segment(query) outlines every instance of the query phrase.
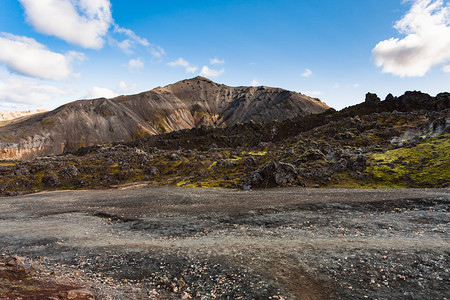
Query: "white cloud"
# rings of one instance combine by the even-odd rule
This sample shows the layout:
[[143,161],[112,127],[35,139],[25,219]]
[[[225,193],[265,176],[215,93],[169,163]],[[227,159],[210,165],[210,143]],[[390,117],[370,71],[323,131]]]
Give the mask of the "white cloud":
[[136,89],[136,84],[134,83],[130,85],[128,85],[125,81],[121,81],[118,85],[117,89],[116,91],[121,94],[129,94],[135,91]]
[[213,65],[221,65],[225,63],[225,60],[220,60],[216,57],[212,59],[210,59],[210,64]]
[[134,44],[132,40],[126,39],[120,42],[114,39],[111,38],[107,40],[109,40],[109,44],[112,46],[116,46],[126,54],[132,54],[135,52],[131,49],[134,48]]
[[187,73],[194,73],[197,71],[198,67],[190,64],[190,63],[182,58],[179,58],[178,60],[171,62],[170,62],[166,64],[172,67],[184,67],[186,72]]
[[47,104],[47,102],[58,96],[65,95],[74,94],[74,91],[69,89],[63,89],[48,85],[43,85],[32,81],[24,80],[18,77],[10,76],[0,80],[0,101],[3,106],[17,107],[16,104],[21,104],[37,106],[41,106]]
[[150,44],[147,39],[137,36],[132,30],[120,27],[116,25],[114,29],[116,32],[124,34],[130,38],[132,42],[133,41],[134,41],[141,45],[146,47],[150,46]]
[[88,88],[88,93],[86,97],[84,98],[88,99],[105,98],[113,98],[118,96],[118,94],[107,88],[104,88],[95,86],[89,89]]
[[339,83],[335,83],[333,86],[333,88],[339,88],[340,86],[340,84]]
[[153,57],[158,58],[160,58],[166,54],[165,50],[161,47],[156,45],[150,45],[149,50]]
[[130,59],[128,63],[128,67],[130,72],[133,72],[140,69],[144,68],[144,63],[141,58],[136,58],[138,59]]
[[450,59],[450,4],[444,5],[442,0],[413,0],[413,4],[410,10],[401,20],[397,21],[394,27],[402,34],[406,35],[403,39],[393,38],[379,42],[373,50],[373,56],[378,67],[382,67],[383,73],[391,73],[398,76],[420,77],[425,75],[429,70],[433,66],[448,62]]
[[31,38],[4,33],[0,33],[0,63],[4,63],[9,70],[23,75],[45,79],[60,80],[64,80],[76,75],[72,73],[72,62],[76,60],[84,60],[84,54],[73,51],[66,54],[55,53],[49,50],[43,45]]
[[137,36],[133,31],[129,29],[123,28],[115,24],[114,27],[114,32],[125,35],[129,37],[119,42],[118,40],[109,37],[109,42],[112,46],[116,46],[120,49],[127,54],[132,54],[134,53],[133,49],[136,48],[136,45],[140,45],[147,48],[151,55],[156,58],[159,58],[166,54],[164,49],[160,46],[149,43],[147,39]]
[[200,76],[211,77],[217,77],[221,75],[225,72],[225,69],[217,70],[211,69],[207,66],[203,66],[201,70]]
[[87,94],[85,97],[86,99],[107,98],[113,98],[118,96],[121,94],[129,94],[135,91],[136,89],[136,84],[134,83],[130,85],[128,84],[124,81],[120,81],[117,86],[116,89],[112,90],[108,88],[106,88],[95,86],[89,89]]
[[312,72],[310,69],[305,69],[305,71],[300,75],[304,77],[308,77],[312,76],[313,73]]
[[307,95],[311,97],[317,97],[321,95],[322,95],[322,91],[302,91],[301,93],[305,95]]
[[103,47],[104,41],[104,37],[113,22],[111,11],[111,4],[109,0],[19,0],[24,7],[28,22],[38,31],[45,34],[55,36],[71,43],[87,48],[99,49]]
[[442,70],[447,73],[450,73],[450,64],[448,65],[443,66]]
[[356,83],[352,85],[354,86],[352,87],[356,88],[360,87],[360,84],[358,83]]
[[256,78],[252,80],[251,85],[252,86],[260,86],[261,84]]

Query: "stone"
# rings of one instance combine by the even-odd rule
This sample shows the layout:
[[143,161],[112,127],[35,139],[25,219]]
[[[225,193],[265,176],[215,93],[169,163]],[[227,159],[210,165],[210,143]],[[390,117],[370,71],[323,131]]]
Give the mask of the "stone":
[[95,297],[93,293],[92,292],[85,289],[79,289],[75,290],[71,290],[67,292],[67,299],[72,300],[95,300]]
[[361,172],[365,170],[366,166],[366,159],[364,155],[360,154],[358,155],[357,155],[355,159],[352,163],[351,168],[352,166],[352,170],[356,171],[360,171]]
[[261,169],[253,173],[250,177],[248,181],[245,185],[249,185],[255,187],[285,186],[293,186],[299,184],[298,174],[295,168],[292,164],[280,162],[270,162]]
[[300,157],[300,161],[303,162],[313,161],[320,160],[326,160],[326,158],[324,154],[320,150],[316,149],[311,149],[307,151]]
[[77,177],[81,174],[80,173],[76,167],[72,165],[69,165],[69,166],[59,172],[59,175],[64,179],[69,179]]
[[42,181],[45,185],[46,187],[55,188],[61,186],[61,183],[57,175],[53,173],[44,177],[43,177]]
[[153,166],[149,167],[146,171],[145,169],[145,174],[149,175],[150,176],[157,176],[159,175],[159,171],[156,167]]
[[348,162],[347,159],[343,158],[342,157],[339,161],[332,163],[332,165],[331,166],[334,171],[339,172],[346,170],[348,166]]

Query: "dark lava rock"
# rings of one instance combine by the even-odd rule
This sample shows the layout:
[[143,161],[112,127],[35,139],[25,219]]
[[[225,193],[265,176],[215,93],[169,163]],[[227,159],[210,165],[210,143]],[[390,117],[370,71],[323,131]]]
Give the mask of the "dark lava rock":
[[377,95],[377,94],[372,93],[368,93],[366,94],[365,103],[370,104],[376,105],[376,104],[380,103],[381,100],[380,99]]
[[365,170],[366,166],[366,159],[364,155],[361,154],[357,155],[351,165],[352,170],[356,171],[360,171],[361,172]]
[[149,167],[149,168],[145,170],[145,174],[151,176],[158,176],[160,172],[159,171],[155,166],[153,166]]
[[76,167],[72,165],[69,165],[68,167],[60,171],[59,174],[63,179],[70,179],[76,177],[80,175],[80,173]]
[[30,174],[29,169],[23,166],[20,166],[20,167],[16,169],[12,172],[12,176],[22,176]]
[[298,174],[295,168],[292,164],[280,162],[270,162],[261,169],[252,174],[245,186],[260,187],[283,186],[291,186],[299,184]]
[[318,160],[326,160],[326,158],[324,154],[320,150],[316,149],[310,149],[303,154],[300,159],[301,162],[315,161]]
[[43,177],[42,182],[44,183],[46,187],[55,188],[61,186],[61,183],[57,175],[53,173],[49,175]]
[[346,158],[342,158],[338,161],[333,163],[332,164],[331,166],[334,171],[339,172],[346,170],[348,166],[348,160],[344,159]]

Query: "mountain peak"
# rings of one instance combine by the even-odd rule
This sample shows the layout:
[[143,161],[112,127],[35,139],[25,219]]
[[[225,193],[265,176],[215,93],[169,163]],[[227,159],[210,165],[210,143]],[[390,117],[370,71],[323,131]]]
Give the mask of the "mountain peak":
[[195,77],[187,80],[198,80],[210,82],[214,82],[213,81],[205,77],[201,76],[197,76]]

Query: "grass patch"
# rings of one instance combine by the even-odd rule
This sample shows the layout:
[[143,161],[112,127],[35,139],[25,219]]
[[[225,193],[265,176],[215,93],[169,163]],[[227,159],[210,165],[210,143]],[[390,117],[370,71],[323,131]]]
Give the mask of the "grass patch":
[[428,139],[413,147],[390,150],[383,153],[372,154],[370,158],[370,163],[366,170],[373,178],[377,184],[381,183],[395,187],[427,187],[448,185],[450,178],[450,134],[446,134],[437,138]]

